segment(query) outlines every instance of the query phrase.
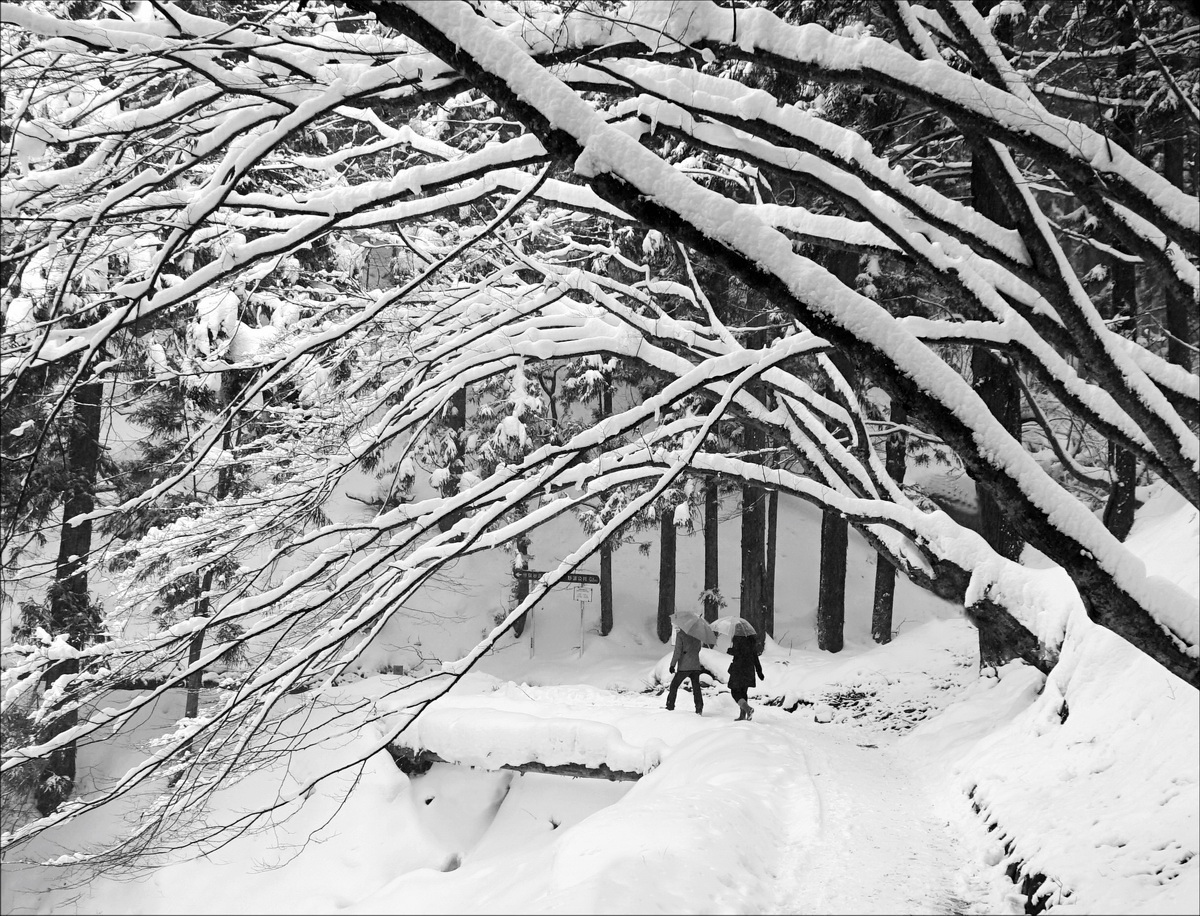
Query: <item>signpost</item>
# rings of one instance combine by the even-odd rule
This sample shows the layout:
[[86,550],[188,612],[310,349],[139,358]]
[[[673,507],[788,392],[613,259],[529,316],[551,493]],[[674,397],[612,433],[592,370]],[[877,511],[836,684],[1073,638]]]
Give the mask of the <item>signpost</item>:
[[[561,577],[558,583],[572,583],[578,586],[572,591],[574,598],[580,602],[580,658],[583,654],[585,630],[585,605],[592,601],[592,589],[577,587],[581,585],[592,585],[601,583],[598,575],[585,573],[568,573]],[[518,568],[513,568],[514,578],[535,581],[539,580],[548,573],[544,571]],[[533,655],[533,634],[531,630],[530,639],[530,654]]]
[[573,591],[575,597],[580,603],[580,657],[582,657],[584,649],[585,631],[584,619],[585,613],[585,604],[591,602],[592,598],[592,589],[581,586],[576,586]]
[[[582,573],[568,573],[559,579],[559,583],[599,584],[600,580],[598,575]],[[512,571],[516,578],[536,581],[548,573],[544,571],[517,568]]]

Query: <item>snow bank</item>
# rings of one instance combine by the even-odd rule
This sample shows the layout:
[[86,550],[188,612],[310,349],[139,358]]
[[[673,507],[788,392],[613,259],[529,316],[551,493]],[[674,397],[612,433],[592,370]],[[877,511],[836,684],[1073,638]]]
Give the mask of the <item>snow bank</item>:
[[[993,867],[996,888],[1011,887],[1004,873],[1013,866],[1022,874],[1048,877],[1044,892],[1058,913],[1196,913],[1200,889],[1200,694],[1116,635],[1076,613],[1069,622],[1060,661],[1047,679],[1017,662],[1005,667],[998,681],[981,681],[934,721],[920,726],[902,741],[941,767],[952,767],[959,790],[970,793],[983,818],[996,825],[981,853]],[[1200,537],[1196,510],[1165,488],[1150,494],[1126,543],[1143,558],[1152,574],[1163,575],[1195,595]]]

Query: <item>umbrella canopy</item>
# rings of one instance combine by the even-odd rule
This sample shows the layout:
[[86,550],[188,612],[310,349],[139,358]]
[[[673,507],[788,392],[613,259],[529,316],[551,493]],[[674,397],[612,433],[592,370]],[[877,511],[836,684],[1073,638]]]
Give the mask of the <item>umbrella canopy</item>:
[[700,616],[692,612],[678,612],[672,615],[672,619],[676,627],[682,631],[706,643],[716,642],[716,634],[711,626]]
[[711,629],[718,633],[724,633],[732,635],[751,636],[756,635],[756,630],[746,619],[736,616],[719,618],[711,624]]

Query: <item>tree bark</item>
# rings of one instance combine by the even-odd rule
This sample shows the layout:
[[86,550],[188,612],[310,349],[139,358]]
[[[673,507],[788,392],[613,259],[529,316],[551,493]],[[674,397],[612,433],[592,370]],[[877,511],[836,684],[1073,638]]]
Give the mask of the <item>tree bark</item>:
[[[892,640],[894,595],[896,575],[896,568],[881,555],[877,555],[872,616],[872,639],[879,644],[886,644]],[[899,485],[903,484],[906,468],[906,434],[902,431],[892,431],[887,438],[885,448],[885,468],[889,476]],[[893,401],[890,408],[889,420],[898,426],[907,422],[907,413],[903,406]]]
[[[1200,337],[1193,331],[1191,314],[1195,312],[1196,306],[1185,297],[1174,284],[1166,284],[1165,328],[1168,334],[1167,343],[1167,360],[1191,371],[1194,358],[1190,344],[1194,346]],[[1179,188],[1184,187],[1184,142],[1182,137],[1171,137],[1164,142],[1163,157],[1164,176]]]
[[[529,569],[529,556],[528,549],[531,543],[529,538],[522,535],[516,540],[516,547],[518,555],[514,568]],[[516,579],[516,601],[518,605],[528,597],[530,586],[529,579]],[[513,624],[513,631],[514,637],[518,638],[522,636],[526,621],[525,615],[521,615]]]
[[658,591],[657,634],[661,642],[666,643],[670,640],[672,629],[671,615],[675,613],[676,589],[676,533],[672,510],[663,505],[660,509],[660,565]]
[[[600,636],[606,636],[612,631],[613,623],[612,545],[607,538],[599,547],[600,567]],[[613,398],[611,385],[605,382],[600,391],[600,417],[610,417],[613,409]]]
[[716,477],[710,476],[705,479],[704,490],[704,589],[706,594],[704,616],[710,623],[718,618],[719,610],[715,595],[719,592],[719,547],[718,543],[719,505],[718,482]]
[[766,526],[766,550],[763,595],[763,629],[767,636],[774,637],[775,627],[775,575],[776,567],[779,491],[771,490],[767,499]]
[[[92,522],[87,519],[72,526],[71,519],[93,511],[100,456],[101,409],[103,382],[92,382],[77,387],[74,392],[70,442],[67,453],[69,481],[63,500],[62,521],[54,581],[49,592],[49,616],[52,632],[67,634],[71,643],[79,648],[96,638],[99,620],[89,599],[87,565],[92,543]],[[35,807],[44,816],[54,813],[73,791],[76,775],[76,744],[72,742],[50,753],[34,792]],[[78,712],[73,710],[54,715],[42,730],[39,740],[47,742],[78,724]],[[80,669],[78,659],[62,659],[47,670],[43,681],[48,687],[61,677],[77,674]]]
[[819,593],[817,619],[818,648],[831,652],[840,652],[844,645],[845,593],[846,564],[848,541],[848,524],[844,517],[831,510],[824,510],[822,514]]
[[[817,613],[818,647],[831,652],[839,652],[844,644],[845,598],[845,581],[847,570],[848,523],[844,517],[833,511],[827,509],[822,512],[821,547],[819,562],[819,592]],[[853,251],[836,251],[831,253],[828,264],[830,271],[848,288],[855,289],[859,255]],[[853,367],[844,353],[836,351],[830,355],[831,360],[848,383],[854,384]],[[839,400],[831,380],[826,378],[823,385],[826,396]]]
[[[975,347],[971,354],[972,387],[993,414],[1013,437],[1019,440],[1022,434],[1020,391],[1015,374],[1017,368],[988,348]],[[997,553],[1011,560],[1018,559],[1023,547],[1022,539],[1010,522],[987,483],[976,479],[981,534]],[[1007,228],[1014,228],[1015,222],[988,173],[986,163],[976,155],[972,158],[971,181],[972,204],[977,211]],[[980,617],[977,622],[980,667],[999,667],[1016,657],[1016,651],[1005,643],[1004,634],[990,624],[991,618]],[[1012,22],[1004,17],[996,25],[997,40],[1011,41]]]
[[[187,692],[184,717],[189,718],[198,717],[200,695],[204,671],[198,670],[188,676],[186,683]],[[247,381],[244,372],[232,371],[224,374],[221,385],[222,402],[225,406],[232,403]],[[213,613],[209,596],[214,576],[212,567],[204,571],[200,584],[196,616],[208,618]],[[235,481],[233,466],[228,464],[219,469],[214,498],[219,502],[231,494]],[[205,629],[200,628],[192,635],[189,645],[189,667],[200,659],[205,639]],[[222,449],[228,454],[238,443],[236,414],[229,421],[222,434]]]
[[[1136,503],[1137,459],[1132,453],[1109,441],[1109,459],[1113,475],[1108,499],[1103,514],[1103,522],[1118,540],[1124,540],[1132,528]],[[1111,285],[1110,313],[1107,317],[1124,336],[1137,339],[1137,272],[1134,264],[1115,256],[1110,261]],[[1126,81],[1136,72],[1135,48],[1137,36],[1128,8],[1122,4],[1118,13],[1120,39],[1126,50],[1119,55],[1117,65],[1117,78]],[[1120,107],[1114,119],[1114,126],[1123,147],[1136,153],[1138,141],[1137,121],[1132,109]]]
[[[754,628],[757,634],[756,641],[760,650],[765,642],[765,630],[763,596],[765,573],[765,493],[760,488],[744,484],[741,489],[742,501],[741,526],[741,587],[739,612]],[[747,429],[747,451],[759,447],[756,439]]]
[[[467,406],[467,391],[465,386],[454,393],[450,403],[450,410],[446,420],[447,432],[453,436],[455,453],[448,463],[449,477],[439,491],[444,496],[451,496],[458,493],[465,465],[464,458],[464,446]],[[443,533],[451,529],[462,516],[462,512],[454,512],[439,520],[439,528]]]
[[[186,680],[186,696],[184,718],[194,718],[198,716],[199,708],[199,699],[203,678],[203,670],[198,670],[191,673]],[[199,577],[200,605],[197,610],[197,616],[209,617],[210,608],[207,595],[211,587],[213,575],[212,570],[208,569]],[[202,627],[193,633],[189,643],[188,668],[198,661],[202,653],[205,635],[205,631]]]
[[[1021,435],[1020,390],[1015,377],[1015,369],[1004,359],[984,348],[974,348],[971,357],[973,387],[993,414],[1015,438]],[[977,481],[977,488],[981,533],[990,545],[1004,557],[1015,560],[1019,557],[1024,543],[1009,521],[987,484]]]

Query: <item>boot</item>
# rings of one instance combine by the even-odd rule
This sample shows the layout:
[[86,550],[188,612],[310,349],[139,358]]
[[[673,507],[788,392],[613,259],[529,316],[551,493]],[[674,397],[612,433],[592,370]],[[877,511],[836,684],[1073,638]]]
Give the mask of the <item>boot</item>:
[[740,713],[737,721],[750,720],[752,716],[752,712],[748,703],[746,700],[739,700],[738,702]]

